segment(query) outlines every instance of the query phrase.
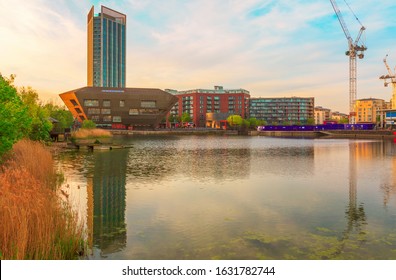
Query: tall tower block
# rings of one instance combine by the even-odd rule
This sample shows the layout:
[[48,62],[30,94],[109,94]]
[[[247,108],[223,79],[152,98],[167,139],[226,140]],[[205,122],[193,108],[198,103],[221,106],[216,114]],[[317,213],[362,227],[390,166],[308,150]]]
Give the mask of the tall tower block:
[[87,44],[88,48],[87,65],[87,85],[94,87],[110,87],[125,88],[126,52],[126,15],[101,5],[101,11],[98,15],[94,14],[94,7],[93,5],[87,17]]

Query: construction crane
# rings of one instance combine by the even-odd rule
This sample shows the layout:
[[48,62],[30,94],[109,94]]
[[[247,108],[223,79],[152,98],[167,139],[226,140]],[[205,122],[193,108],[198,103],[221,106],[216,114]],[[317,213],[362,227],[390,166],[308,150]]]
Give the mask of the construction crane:
[[[391,83],[393,87],[393,91],[391,103],[391,109],[396,109],[396,77],[394,72],[393,74],[387,62],[388,53],[383,60],[383,61],[387,69],[388,73],[387,75],[383,75],[378,78],[385,80],[384,81],[384,86],[386,87]],[[389,78],[390,82],[388,80]]]
[[349,101],[350,119],[350,123],[355,123],[355,118],[356,114],[354,108],[356,98],[357,94],[357,67],[356,56],[360,59],[364,59],[364,52],[367,48],[360,40],[364,31],[366,29],[361,23],[345,0],[344,1],[360,25],[361,27],[359,32],[355,40],[353,40],[347,27],[340,11],[335,1],[331,0],[330,1],[337,16],[344,33],[348,41],[348,50],[345,54],[349,57],[349,74],[350,78],[349,85]]

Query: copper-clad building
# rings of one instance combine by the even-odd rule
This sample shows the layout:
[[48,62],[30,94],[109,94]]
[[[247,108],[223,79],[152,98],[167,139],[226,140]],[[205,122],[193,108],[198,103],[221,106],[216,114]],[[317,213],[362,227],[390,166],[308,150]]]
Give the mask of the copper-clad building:
[[155,128],[166,115],[178,99],[173,95],[159,89],[147,88],[114,88],[92,87],[84,87],[60,94],[61,98],[73,115],[76,118],[81,122],[87,119],[95,122],[98,127],[121,128],[121,129],[142,127]]

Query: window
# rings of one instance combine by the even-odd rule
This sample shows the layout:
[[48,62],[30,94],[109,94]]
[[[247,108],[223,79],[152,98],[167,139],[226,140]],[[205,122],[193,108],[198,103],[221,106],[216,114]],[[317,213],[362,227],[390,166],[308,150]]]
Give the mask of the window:
[[111,105],[111,104],[110,100],[103,100],[103,107],[110,107]]
[[103,108],[101,110],[101,114],[107,115],[111,114],[111,109]]
[[112,119],[111,116],[103,116],[103,121],[106,122],[111,122]]
[[137,109],[130,109],[129,111],[129,115],[139,115],[139,110]]
[[140,114],[149,114],[147,115],[158,114],[159,112],[159,110],[157,109],[140,109]]
[[99,115],[93,115],[92,117],[91,115],[91,120],[95,122],[98,122],[99,120]]
[[79,109],[81,108],[75,108],[75,111],[79,114],[81,114],[83,112]]
[[84,100],[84,106],[91,107],[98,107],[99,105],[99,101],[96,99],[88,99]]
[[89,115],[96,114],[100,114],[100,109],[98,108],[88,108],[88,113]]
[[144,108],[156,108],[156,101],[142,100],[141,103],[141,107]]
[[120,107],[124,107],[125,105],[125,101],[124,100],[120,100],[119,105]]
[[73,99],[71,99],[70,102],[71,102],[73,106],[78,106],[78,103]]
[[117,122],[120,123],[121,121],[121,116],[113,116],[113,122]]

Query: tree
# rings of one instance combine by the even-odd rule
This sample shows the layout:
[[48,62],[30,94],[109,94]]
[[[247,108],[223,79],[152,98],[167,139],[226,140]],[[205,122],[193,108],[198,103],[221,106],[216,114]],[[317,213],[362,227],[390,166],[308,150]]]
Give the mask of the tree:
[[94,122],[91,120],[84,120],[82,124],[82,128],[85,129],[92,129],[96,128],[96,126],[95,122]]
[[38,98],[38,94],[35,90],[30,87],[21,87],[18,93],[22,101],[28,109],[28,116],[32,119],[31,126],[29,131],[28,136],[31,140],[40,141],[42,140],[47,142],[50,138],[50,132],[53,126],[49,118],[49,114],[48,110],[44,108]]
[[186,112],[185,111],[182,115],[181,120],[183,122],[191,122],[192,119],[191,118],[190,114]]
[[344,117],[345,118],[340,118],[339,123],[342,124],[348,124],[349,123],[349,119]]
[[256,128],[258,125],[258,120],[255,118],[249,118],[248,120],[250,124],[250,128],[252,129],[256,129]]
[[28,134],[30,127],[32,121],[28,114],[28,108],[23,103],[21,99],[18,95],[16,89],[13,85],[14,77],[12,74],[10,78],[5,78],[0,73],[0,158],[8,151],[12,148],[13,144]]
[[308,124],[306,125],[315,125],[315,119],[313,118],[308,118],[306,123]]
[[65,109],[65,107],[59,106],[52,103],[48,103],[44,105],[44,107],[49,113],[50,117],[51,117],[59,121],[58,127],[63,130],[72,126],[73,122],[73,116],[69,110]]
[[227,123],[232,127],[236,126],[240,126],[242,124],[243,120],[241,116],[239,115],[230,115],[227,119]]

